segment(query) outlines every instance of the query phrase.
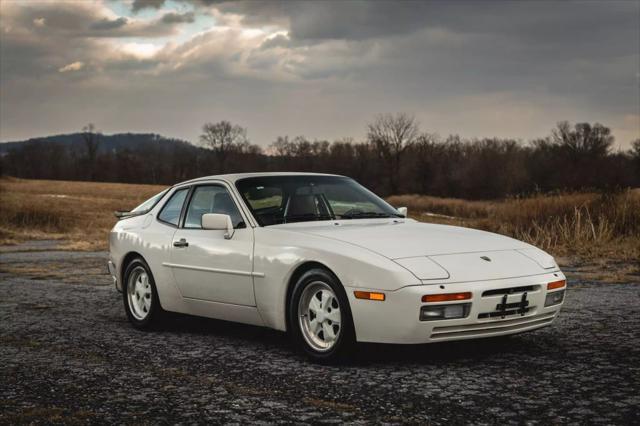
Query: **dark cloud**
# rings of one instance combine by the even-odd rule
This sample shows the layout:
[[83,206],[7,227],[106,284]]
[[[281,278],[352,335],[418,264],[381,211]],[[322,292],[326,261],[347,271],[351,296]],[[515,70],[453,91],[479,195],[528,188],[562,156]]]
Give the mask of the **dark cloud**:
[[137,12],[143,9],[147,8],[158,9],[162,7],[166,0],[134,0],[131,7],[133,12]]
[[183,14],[170,12],[164,14],[161,19],[162,22],[168,24],[189,23],[193,23],[195,19],[195,14],[192,12],[181,13]]
[[218,6],[220,10],[245,16],[244,21],[253,25],[265,25],[281,21],[289,22],[289,35],[276,37],[263,43],[262,48],[322,45],[331,40],[374,42],[352,44],[352,56],[376,55],[375,60],[364,70],[354,63],[345,67],[331,54],[316,54],[292,66],[304,78],[359,75],[363,79],[384,87],[391,87],[407,96],[425,96],[442,98],[483,93],[512,92],[556,96],[613,111],[638,114],[638,93],[640,41],[640,3],[625,1],[596,2],[592,1],[495,2],[487,1],[401,1],[294,2],[267,0],[257,4],[250,1],[226,2]]
[[313,1],[264,0],[259,2],[242,0],[221,2],[214,6],[223,11],[243,15],[246,22],[257,25],[278,22],[289,22],[291,39],[314,40],[328,40],[332,39],[357,40],[387,37],[408,34],[430,28],[442,28],[457,33],[488,35],[494,34],[538,43],[548,41],[559,44],[602,39],[622,33],[618,38],[625,38],[624,29],[637,28],[640,15],[640,3],[636,1],[617,0],[605,2],[591,1],[509,1],[395,1],[379,0],[375,1],[357,0],[339,2]]
[[[132,11],[136,13],[141,10],[146,9],[160,9],[166,2],[166,0],[134,0],[131,6]],[[202,6],[207,7],[216,4],[224,3],[228,0],[176,0],[176,2],[184,3],[188,3],[197,6]]]
[[128,24],[128,19],[124,17],[121,17],[116,19],[111,19],[105,18],[90,25],[90,28],[96,30],[111,30],[120,28]]

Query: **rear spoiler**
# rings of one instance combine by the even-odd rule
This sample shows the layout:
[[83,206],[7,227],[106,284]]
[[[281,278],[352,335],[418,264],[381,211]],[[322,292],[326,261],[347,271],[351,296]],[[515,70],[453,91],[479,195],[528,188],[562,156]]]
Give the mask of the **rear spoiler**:
[[139,211],[135,212],[129,211],[115,211],[114,213],[115,217],[119,219],[123,219],[141,215],[145,214],[149,211],[147,210],[143,211]]

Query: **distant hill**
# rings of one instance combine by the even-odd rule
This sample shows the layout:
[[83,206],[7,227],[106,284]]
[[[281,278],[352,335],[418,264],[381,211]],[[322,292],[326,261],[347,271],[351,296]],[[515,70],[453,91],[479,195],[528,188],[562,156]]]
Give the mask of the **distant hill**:
[[[99,137],[99,154],[116,152],[128,149],[131,150],[137,150],[152,145],[159,148],[172,148],[176,146],[197,149],[194,145],[182,140],[163,137],[163,136],[151,133],[121,133],[109,135],[101,134]],[[84,149],[84,143],[81,132],[68,134],[56,135],[19,141],[15,141],[0,143],[0,154],[4,154],[15,148],[18,148],[27,144],[49,144],[53,143],[65,146],[69,148],[75,148]]]

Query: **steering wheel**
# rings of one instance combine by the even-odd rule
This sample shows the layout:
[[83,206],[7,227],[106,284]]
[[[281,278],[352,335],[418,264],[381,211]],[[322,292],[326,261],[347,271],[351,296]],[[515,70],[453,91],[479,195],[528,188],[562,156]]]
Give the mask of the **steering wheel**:
[[363,210],[359,208],[352,208],[348,210],[339,215],[342,217],[352,215],[363,212]]

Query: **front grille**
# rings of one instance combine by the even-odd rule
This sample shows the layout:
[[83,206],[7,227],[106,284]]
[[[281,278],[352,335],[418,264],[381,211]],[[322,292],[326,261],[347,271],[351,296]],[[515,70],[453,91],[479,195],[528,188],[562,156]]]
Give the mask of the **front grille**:
[[495,289],[488,290],[482,293],[482,297],[510,294],[516,294],[526,292],[531,293],[531,292],[539,290],[540,286],[538,285],[530,285],[528,286],[523,286],[507,288]]
[[474,324],[454,326],[436,327],[432,330],[431,338],[435,340],[439,339],[469,337],[486,337],[505,332],[517,332],[549,325],[554,321],[555,312],[535,316],[521,317],[507,320]]

